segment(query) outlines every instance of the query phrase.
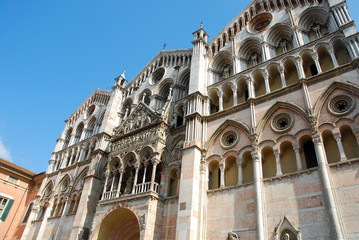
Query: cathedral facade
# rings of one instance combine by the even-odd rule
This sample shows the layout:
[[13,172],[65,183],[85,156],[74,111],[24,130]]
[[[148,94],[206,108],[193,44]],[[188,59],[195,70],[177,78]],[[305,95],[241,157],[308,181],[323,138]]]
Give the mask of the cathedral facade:
[[359,37],[344,0],[254,0],[211,40],[203,27],[193,33],[193,49],[162,51],[128,83],[124,73],[116,79],[112,90],[97,89],[70,115],[54,149],[44,180],[34,204],[22,239],[128,239],[133,240],[168,239],[214,239],[359,239],[359,233],[359,114]]

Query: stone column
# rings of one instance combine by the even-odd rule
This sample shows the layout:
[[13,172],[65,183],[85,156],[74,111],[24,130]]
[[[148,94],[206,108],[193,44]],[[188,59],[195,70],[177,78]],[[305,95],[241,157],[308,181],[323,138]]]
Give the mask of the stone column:
[[330,220],[333,237],[336,239],[346,239],[343,226],[340,220],[341,219],[337,203],[336,204],[333,188],[330,181],[330,170],[328,169],[328,165],[322,140],[320,135],[319,134],[312,136],[313,140],[317,159],[318,160],[319,170],[320,171],[324,189],[323,190],[325,198],[326,207],[329,213],[329,220]]
[[242,172],[242,163],[238,161],[237,162],[238,172],[238,176],[237,185],[241,185],[243,181]]
[[112,172],[112,179],[110,191],[111,193],[114,189],[113,190],[114,186],[116,176],[116,172]]
[[297,58],[296,58],[294,62],[296,66],[298,74],[299,79],[301,79],[305,78],[305,75],[302,63],[303,62],[301,58],[299,57]]
[[82,149],[79,147],[77,147],[77,150],[76,155],[74,160],[74,164],[77,163],[80,155],[80,153]]
[[276,176],[281,176],[282,174],[280,160],[280,153],[278,149],[276,149],[275,148],[274,153],[276,160]]
[[278,70],[280,74],[282,86],[282,88],[286,87],[286,81],[284,71],[284,67],[280,66],[279,68],[278,66]]
[[303,44],[299,31],[298,27],[294,26],[296,27],[292,27],[293,33],[294,31],[295,39],[296,47],[298,47],[302,45],[303,45]]
[[258,240],[262,240],[266,239],[265,231],[264,226],[264,204],[262,196],[263,187],[262,182],[261,174],[260,159],[261,159],[259,153],[256,151],[252,151],[251,156],[252,154],[253,163],[254,179],[255,201],[256,218],[257,234],[257,238]]
[[152,167],[151,183],[151,191],[155,191],[154,186],[155,178],[156,174],[156,170],[157,166],[160,162],[160,160],[156,158],[154,158],[153,160],[152,158],[153,169]]
[[77,161],[82,162],[83,161],[86,153],[87,149],[86,147],[82,145],[80,148],[81,149],[81,153],[79,157],[79,160]]
[[312,57],[315,63],[316,67],[318,71],[318,74],[321,74],[322,72],[321,66],[320,66],[318,53],[314,53],[313,52]]
[[269,94],[270,92],[269,80],[269,76],[267,72],[265,70],[263,73],[264,83],[265,81],[266,94]]
[[219,100],[219,111],[222,111],[223,109],[223,93],[220,89],[217,93]]
[[121,167],[119,169],[119,175],[120,173],[119,178],[117,192],[117,197],[120,197],[121,193],[121,187],[123,175],[124,169],[125,168]]
[[249,96],[248,98],[255,98],[254,88],[253,83],[253,79],[251,78],[247,78],[246,83],[247,81],[247,84]]
[[187,107],[185,106],[182,107],[183,113],[183,125],[187,124],[186,123],[186,117],[185,119]]
[[333,64],[334,64],[334,68],[340,67],[339,66],[339,65],[336,58],[334,51],[334,50],[333,48],[329,48],[328,51],[332,60]]
[[223,164],[220,164],[219,169],[220,167],[220,188],[224,188],[225,186],[225,180],[224,182],[225,174],[225,168]]
[[136,193],[135,192],[135,188],[137,184],[138,176],[139,169],[140,165],[139,163],[135,163],[135,175],[133,185],[132,194]]
[[147,167],[149,164],[148,160],[147,162],[146,160],[144,163],[144,172],[142,182],[144,185],[146,176]]
[[303,168],[302,169],[301,159],[300,152],[300,148],[298,143],[293,143],[292,146],[295,152],[296,160],[297,167],[297,171],[301,171]]
[[335,141],[336,139],[337,144],[340,154],[340,161],[346,161],[347,159],[341,140],[341,136],[339,132],[337,133],[334,134]]
[[265,42],[262,43],[262,47],[263,61],[269,60],[268,59],[270,58],[269,51],[269,44]]
[[53,155],[52,157],[49,161],[49,163],[46,173],[50,173],[55,171],[55,164],[56,166],[55,161],[53,158],[55,157]]
[[311,112],[312,110],[312,106],[309,94],[309,92],[306,82],[305,84],[305,79],[303,79],[301,80],[302,84],[302,89],[304,100],[306,107],[307,111]]
[[233,94],[233,106],[236,106],[238,104],[237,93],[237,86],[236,85],[232,85],[231,87]]
[[105,178],[106,176],[104,188],[103,192],[102,199],[104,199],[105,194],[107,190],[107,187],[110,174],[109,170],[108,169],[105,173]]
[[70,163],[73,152],[70,154],[69,151],[70,150],[68,150],[65,156],[66,156],[66,159],[63,167],[65,168],[66,167],[70,165]]
[[91,154],[93,150],[96,146],[95,147],[95,143],[93,140],[90,145],[88,155],[86,157],[87,159],[91,157]]

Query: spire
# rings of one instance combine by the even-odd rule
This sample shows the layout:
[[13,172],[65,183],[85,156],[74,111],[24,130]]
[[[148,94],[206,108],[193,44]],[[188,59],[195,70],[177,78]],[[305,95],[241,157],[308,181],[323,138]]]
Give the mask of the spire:
[[120,77],[123,77],[121,78],[126,79],[125,76],[125,72],[126,70],[124,68],[123,72]]
[[119,77],[115,78],[115,83],[114,87],[118,87],[117,86],[124,88],[127,83],[127,81],[125,77],[125,72],[126,70],[124,69],[122,74]]

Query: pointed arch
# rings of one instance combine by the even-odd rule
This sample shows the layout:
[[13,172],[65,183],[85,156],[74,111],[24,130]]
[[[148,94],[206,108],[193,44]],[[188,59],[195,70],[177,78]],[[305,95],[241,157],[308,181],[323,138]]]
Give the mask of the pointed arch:
[[[275,227],[274,238],[275,240],[279,240],[282,239],[282,235],[287,234],[288,234],[290,240],[291,239],[296,239],[300,240],[301,238],[301,236],[299,228],[295,227],[287,218],[288,217],[284,216],[276,228]],[[284,240],[284,237],[283,238]]]
[[314,106],[313,111],[315,117],[316,115],[317,119],[319,119],[321,110],[322,110],[323,106],[327,100],[333,92],[339,89],[350,92],[358,96],[359,96],[359,88],[356,86],[352,84],[348,84],[340,82],[334,82],[324,91],[318,99]]
[[131,152],[127,153],[123,159],[123,162],[125,166],[126,167],[133,164],[137,162],[141,162],[139,160],[139,156],[134,152]]
[[57,184],[54,190],[55,193],[58,192],[58,191],[63,183],[68,179],[69,180],[69,184],[68,188],[72,187],[74,182],[73,176],[71,174],[67,173],[66,173]]
[[260,121],[258,125],[257,126],[257,131],[260,136],[262,132],[265,125],[269,120],[274,113],[276,111],[281,108],[288,109],[294,112],[299,114],[301,116],[309,123],[308,120],[307,115],[304,109],[294,104],[278,101],[280,102],[276,102],[266,113]]
[[205,146],[206,149],[208,150],[210,146],[212,146],[215,139],[222,133],[225,128],[232,125],[233,126],[238,128],[242,130],[249,136],[250,136],[250,130],[248,126],[247,126],[243,123],[232,120],[226,120],[225,122],[220,125],[218,129],[214,132]]
[[72,192],[76,189],[78,185],[82,185],[81,181],[86,177],[89,169],[89,167],[85,167],[77,176],[73,184],[73,187]]
[[52,193],[54,192],[54,188],[55,184],[54,180],[49,180],[48,182],[43,189],[41,194],[42,196],[47,195],[47,191],[52,191]]

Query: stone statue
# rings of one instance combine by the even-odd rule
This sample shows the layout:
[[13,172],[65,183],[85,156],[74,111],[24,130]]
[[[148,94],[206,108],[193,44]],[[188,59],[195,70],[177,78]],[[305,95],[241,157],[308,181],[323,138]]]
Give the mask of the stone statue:
[[239,237],[237,233],[233,232],[229,232],[228,235],[227,240],[239,240]]
[[227,63],[227,66],[226,64],[223,71],[224,77],[224,78],[228,78],[230,75],[230,67]]
[[284,238],[286,240],[290,240],[290,236],[289,233],[285,233]]

